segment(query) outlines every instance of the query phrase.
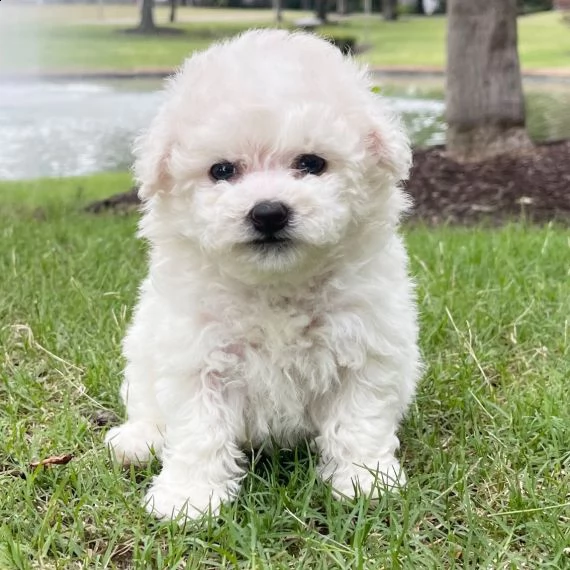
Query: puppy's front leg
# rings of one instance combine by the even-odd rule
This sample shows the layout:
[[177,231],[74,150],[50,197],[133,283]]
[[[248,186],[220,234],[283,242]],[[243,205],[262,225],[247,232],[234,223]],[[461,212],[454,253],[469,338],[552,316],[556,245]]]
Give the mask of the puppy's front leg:
[[232,409],[232,405],[216,381],[217,387],[204,387],[178,409],[175,408],[167,426],[162,471],[155,479],[146,497],[146,509],[159,518],[168,519],[181,515],[185,518],[197,518],[209,512],[216,515],[222,503],[233,499],[238,493],[241,479],[244,475],[243,454],[237,445],[240,421],[237,409]]
[[321,456],[319,470],[322,480],[331,481],[335,495],[342,497],[352,497],[361,493],[377,498],[383,487],[396,487],[405,483],[405,477],[395,456],[399,443],[396,433],[401,418],[409,401],[414,380],[408,366],[396,366],[393,362],[384,364],[371,359],[362,370],[344,370],[341,386],[331,401],[327,402],[317,414],[319,434],[316,441]]
[[147,462],[152,458],[151,450],[160,456],[164,441],[165,422],[159,409],[154,388],[154,380],[152,366],[141,357],[132,359],[126,367],[125,378],[121,387],[121,395],[127,411],[128,420],[119,426],[114,427],[107,433],[105,441],[115,459],[124,464],[139,464]]

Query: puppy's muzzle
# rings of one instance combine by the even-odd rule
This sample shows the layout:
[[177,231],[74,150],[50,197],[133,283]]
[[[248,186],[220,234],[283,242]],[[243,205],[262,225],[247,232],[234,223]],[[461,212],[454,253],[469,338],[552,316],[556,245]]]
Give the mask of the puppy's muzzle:
[[276,237],[277,233],[287,228],[291,219],[291,211],[289,207],[282,202],[272,201],[263,201],[258,203],[252,208],[248,214],[248,218],[254,229],[265,238]]

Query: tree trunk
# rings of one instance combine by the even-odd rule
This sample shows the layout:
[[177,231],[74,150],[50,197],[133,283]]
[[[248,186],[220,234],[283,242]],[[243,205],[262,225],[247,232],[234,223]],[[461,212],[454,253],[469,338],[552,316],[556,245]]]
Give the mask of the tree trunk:
[[518,149],[529,147],[530,143],[525,128],[525,109],[517,47],[517,0],[450,0],[448,4],[447,78],[446,101],[447,135],[447,148],[450,155],[458,161],[475,161]]
[[174,23],[176,19],[177,0],[170,0],[170,11],[169,22]]
[[328,4],[328,0],[315,0],[315,14],[317,18],[322,22],[327,22]]
[[425,15],[423,0],[417,0],[416,3],[416,13],[420,14],[421,15]]
[[340,15],[344,15],[348,14],[348,1],[346,0],[337,0],[337,13]]
[[397,8],[398,4],[398,0],[382,0],[382,10],[384,19],[388,21],[393,21],[397,20],[398,16],[398,12]]
[[273,0],[273,6],[275,11],[276,23],[281,24],[283,19],[282,16],[282,0]]
[[140,23],[138,27],[139,31],[143,33],[154,33],[156,29],[153,16],[154,0],[140,0],[141,12],[141,18]]

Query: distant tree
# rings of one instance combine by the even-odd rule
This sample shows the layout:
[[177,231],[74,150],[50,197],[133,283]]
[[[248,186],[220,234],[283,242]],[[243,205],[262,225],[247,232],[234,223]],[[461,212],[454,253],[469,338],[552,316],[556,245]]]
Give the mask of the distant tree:
[[336,5],[336,10],[339,15],[344,15],[348,14],[348,0],[337,0]]
[[[154,0],[137,0],[140,10],[140,18],[138,26],[134,28],[123,30],[125,33],[150,35],[167,34],[165,35],[183,34],[184,30],[171,27],[157,27],[154,20]],[[169,0],[170,4],[170,21],[173,22],[176,16],[176,12],[177,0]]]
[[153,11],[154,7],[154,0],[139,0],[140,8],[140,21],[137,30],[141,33],[149,34],[156,33],[157,29],[154,20],[154,15]]
[[460,161],[484,159],[503,152],[514,151],[531,145],[525,127],[525,108],[517,46],[517,0],[448,0],[447,80],[446,98],[447,136],[447,149],[451,156]]
[[392,21],[397,20],[398,16],[398,0],[382,0],[382,11],[384,19],[388,21]]
[[[530,13],[540,11],[550,10],[553,8],[554,4],[553,0],[517,0],[518,7],[520,13]],[[561,5],[564,2],[560,2]]]
[[281,0],[273,0],[273,6],[275,13],[276,21],[277,23],[281,23],[283,18],[282,15],[283,1]]
[[314,9],[315,7],[315,14],[316,18],[322,22],[327,22],[327,19],[329,7],[329,0],[315,0]]
[[170,9],[169,22],[174,23],[176,19],[177,0],[169,0],[170,5]]

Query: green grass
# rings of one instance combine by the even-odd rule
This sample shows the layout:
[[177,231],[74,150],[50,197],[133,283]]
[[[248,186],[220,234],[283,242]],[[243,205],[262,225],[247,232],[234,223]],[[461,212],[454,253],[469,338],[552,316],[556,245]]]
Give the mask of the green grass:
[[[96,424],[101,412],[120,411],[117,392],[121,376],[120,344],[144,267],[144,246],[134,239],[135,217],[114,215],[94,216],[80,212],[87,200],[128,188],[128,175],[102,175],[89,178],[0,184],[0,489],[0,568],[154,568],[286,568],[313,569],[568,568],[570,536],[570,409],[568,405],[570,284],[568,266],[570,244],[567,229],[516,224],[500,229],[406,228],[414,274],[418,277],[423,349],[428,367],[416,400],[401,431],[403,461],[410,483],[400,496],[386,495],[377,506],[336,503],[315,476],[314,459],[304,448],[255,462],[237,503],[224,509],[219,522],[211,521],[203,528],[156,523],[144,513],[139,503],[159,465],[123,471],[112,465],[102,443],[105,429]],[[35,471],[29,468],[30,461],[64,453],[75,454],[70,464]]]
[[[96,6],[18,6],[12,1],[5,7],[6,0],[0,5],[0,71],[67,70],[130,70],[161,67],[174,68],[192,51],[206,47],[214,40],[252,27],[274,25],[271,10],[243,10],[180,8],[178,26],[188,33],[182,36],[136,37],[119,33],[123,29],[134,26],[138,17],[134,7],[122,6],[105,7],[101,18]],[[403,16],[398,22],[385,22],[377,14],[370,18],[356,15],[340,24],[323,28],[322,34],[356,37],[360,43],[370,45],[371,49],[362,55],[362,59],[376,66],[427,66],[444,67],[445,61],[446,20],[442,17],[423,18]],[[523,69],[549,68],[570,70],[570,27],[564,23],[560,13],[550,12],[531,15],[519,18],[519,47]],[[305,13],[285,12],[285,25],[290,27]],[[167,10],[160,7],[156,17],[158,23],[164,26]]]

